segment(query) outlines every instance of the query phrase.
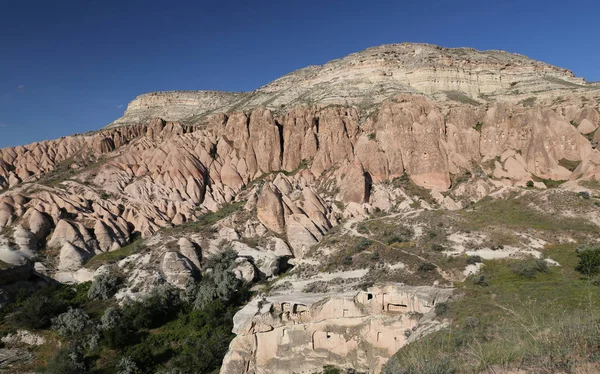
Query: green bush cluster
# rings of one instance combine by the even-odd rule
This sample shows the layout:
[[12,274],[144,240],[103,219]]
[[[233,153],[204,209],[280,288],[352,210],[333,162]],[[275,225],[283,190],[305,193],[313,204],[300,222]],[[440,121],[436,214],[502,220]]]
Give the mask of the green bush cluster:
[[527,278],[533,278],[537,275],[541,273],[548,273],[549,269],[548,265],[546,261],[542,259],[533,259],[531,260],[521,261],[513,265],[511,268],[513,272]]
[[574,269],[582,274],[589,276],[592,276],[600,273],[600,246],[593,247],[591,246],[582,246],[577,249],[577,255],[580,261]]

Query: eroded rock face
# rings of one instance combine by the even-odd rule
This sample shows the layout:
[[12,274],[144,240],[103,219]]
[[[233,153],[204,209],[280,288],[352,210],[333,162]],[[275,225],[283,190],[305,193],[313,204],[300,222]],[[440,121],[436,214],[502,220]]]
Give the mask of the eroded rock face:
[[[343,217],[364,217],[375,209],[390,210],[397,197],[385,185],[399,177],[436,192],[432,196],[440,205],[456,210],[463,205],[440,193],[452,188],[451,180],[469,172],[483,173],[493,181],[472,180],[479,185],[459,186],[454,193],[482,198],[496,186],[523,186],[536,178],[572,181],[594,179],[600,175],[596,144],[600,138],[599,90],[567,71],[505,52],[479,52],[468,49],[453,50],[429,45],[405,44],[376,47],[327,64],[292,73],[248,95],[213,92],[174,92],[142,95],[130,104],[125,116],[101,131],[0,150],[0,228],[7,227],[2,244],[2,257],[17,263],[33,256],[40,246],[55,247],[64,253],[62,264],[48,266],[49,275],[60,268],[71,272],[97,253],[115,250],[131,242],[134,237],[150,238],[161,229],[194,222],[228,204],[247,198],[246,210],[252,217],[241,227],[230,227],[226,238],[233,240],[276,234],[287,241],[276,250],[300,259]],[[201,263],[186,242],[179,247],[197,269]],[[341,208],[332,203],[336,197]]]
[[[264,300],[256,299],[239,312],[234,319],[236,337],[231,344],[221,370],[222,374],[262,372],[266,374],[287,372],[312,373],[327,365],[373,373],[379,372],[389,357],[406,344],[409,338],[405,332],[409,330],[416,336],[425,334],[444,326],[434,319],[433,307],[437,303],[447,301],[453,290],[427,287],[409,287],[391,284],[372,287],[366,291],[345,295],[298,295],[278,296]],[[421,313],[422,317],[415,319],[410,313]]]
[[192,263],[185,257],[176,252],[168,252],[164,254],[161,265],[161,270],[168,282],[177,288],[184,289],[190,281],[194,279],[194,271]]

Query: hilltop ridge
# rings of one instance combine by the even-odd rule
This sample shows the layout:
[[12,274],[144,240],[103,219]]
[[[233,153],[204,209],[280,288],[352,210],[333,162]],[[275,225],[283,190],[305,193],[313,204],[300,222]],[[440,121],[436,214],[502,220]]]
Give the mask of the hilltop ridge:
[[195,122],[211,113],[253,109],[260,106],[276,111],[302,104],[335,105],[355,105],[367,110],[391,96],[403,93],[423,94],[438,102],[457,100],[468,102],[475,105],[496,100],[516,102],[533,94],[543,97],[555,97],[561,92],[598,90],[597,86],[587,84],[583,78],[578,78],[569,70],[531,59],[523,55],[498,50],[480,51],[470,48],[447,48],[429,44],[411,43],[402,43],[372,47],[320,65],[308,66],[285,75],[251,92],[232,93],[217,91],[186,91],[154,92],[140,95],[131,102],[123,116],[108,126],[112,127],[138,123],[158,116],[171,121]]

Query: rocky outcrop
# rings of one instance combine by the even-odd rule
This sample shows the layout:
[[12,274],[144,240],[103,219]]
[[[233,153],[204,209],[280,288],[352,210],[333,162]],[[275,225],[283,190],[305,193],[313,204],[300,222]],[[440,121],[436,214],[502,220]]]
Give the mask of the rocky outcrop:
[[[599,177],[596,143],[599,136],[598,88],[576,78],[568,71],[504,52],[449,49],[416,43],[376,47],[327,64],[294,72],[250,94],[230,94],[214,92],[173,92],[142,95],[131,103],[124,118],[101,131],[0,150],[0,228],[7,227],[0,252],[5,260],[14,263],[33,257],[40,246],[56,247],[63,255],[49,270],[73,271],[96,253],[115,250],[129,243],[132,237],[149,238],[163,228],[191,223],[229,203],[247,198],[246,210],[257,217],[234,229],[234,233],[254,240],[270,233],[283,237],[286,249],[279,242],[277,251],[300,259],[343,217],[365,216],[374,209],[389,210],[398,195],[383,185],[407,175],[414,184],[432,190],[438,204],[456,209],[463,205],[440,193],[453,188],[451,179],[480,170],[493,180],[492,186],[512,185],[523,186],[535,179],[584,180]],[[180,244],[180,252],[198,269],[200,260],[188,243]],[[490,186],[462,186],[457,193],[485,196]],[[523,101],[522,95],[536,93],[535,99]]]
[[389,357],[413,338],[439,329],[444,325],[433,319],[435,303],[444,302],[450,297],[452,290],[426,287],[410,287],[393,284],[374,286],[366,291],[341,295],[297,295],[277,296],[265,299],[257,298],[250,303],[234,317],[234,332],[238,335],[232,342],[221,369],[222,374],[262,372],[266,374],[287,372],[312,373],[327,365],[353,369],[361,372],[378,373]]

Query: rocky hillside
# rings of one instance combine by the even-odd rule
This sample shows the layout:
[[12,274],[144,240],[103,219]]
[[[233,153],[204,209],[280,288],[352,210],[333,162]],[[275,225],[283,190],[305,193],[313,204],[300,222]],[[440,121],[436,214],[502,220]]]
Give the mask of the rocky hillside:
[[319,66],[311,66],[286,75],[252,92],[242,93],[232,93],[205,91],[158,92],[141,95],[131,102],[123,116],[108,127],[136,124],[158,116],[166,120],[193,123],[211,113],[253,109],[259,107],[265,107],[273,111],[283,111],[302,104],[322,106],[333,105],[356,106],[364,110],[370,109],[391,96],[406,93],[428,95],[437,102],[483,104],[499,100],[514,103],[534,97],[539,101],[549,103],[567,91],[575,95],[581,94],[598,97],[598,86],[586,83],[584,79],[575,77],[570,71],[533,60],[521,55],[500,51],[488,51],[482,52],[468,48],[451,49],[425,44],[403,43],[374,47]]
[[[168,354],[159,352],[155,334],[192,329],[193,313],[213,313],[223,306],[231,314],[247,300],[246,289],[252,289],[252,298],[229,322],[235,334],[228,351],[209,354],[223,359],[221,373],[286,372],[311,373],[328,366],[378,373],[393,354],[427,334],[443,334],[465,318],[463,309],[441,311],[478,293],[469,288],[481,272],[533,261],[549,278],[571,265],[577,245],[597,246],[600,223],[600,130],[600,88],[572,75],[569,71],[507,52],[449,48],[406,43],[372,48],[320,66],[302,68],[250,93],[196,92],[167,92],[142,95],[131,102],[123,117],[96,132],[0,150],[0,271],[29,266],[38,283],[57,281],[76,290],[112,285],[106,304],[94,302],[96,291],[64,301],[98,320],[108,306],[121,305],[123,319],[152,300],[169,300],[169,315],[136,327],[140,339],[114,346],[113,336],[100,338],[101,352],[86,347],[88,356],[102,357],[87,365],[115,368],[120,359],[128,359],[142,371],[182,368],[187,347],[183,336],[170,334],[164,345],[180,347]],[[20,303],[5,310],[8,334],[25,325],[14,322]],[[0,295],[8,303],[23,298],[14,287],[5,287]],[[48,345],[65,337],[46,331]],[[24,348],[17,343],[8,348],[36,353],[40,348]],[[569,273],[569,287],[582,280]],[[9,370],[30,365],[17,362]],[[517,357],[505,364],[516,368]],[[218,336],[228,344],[233,337]]]

